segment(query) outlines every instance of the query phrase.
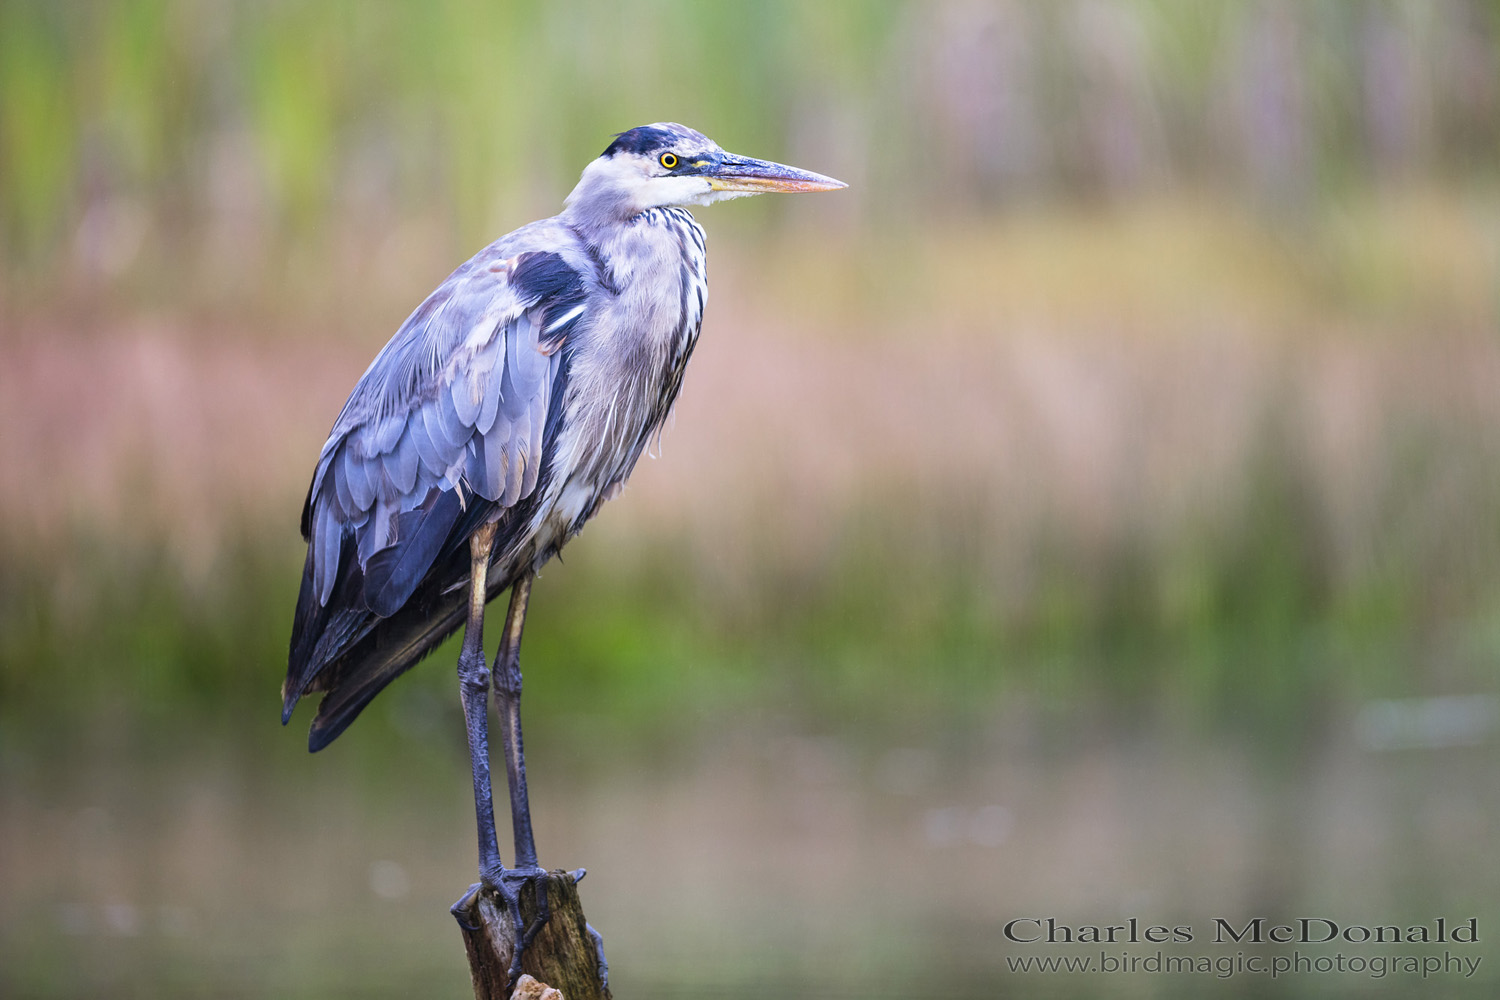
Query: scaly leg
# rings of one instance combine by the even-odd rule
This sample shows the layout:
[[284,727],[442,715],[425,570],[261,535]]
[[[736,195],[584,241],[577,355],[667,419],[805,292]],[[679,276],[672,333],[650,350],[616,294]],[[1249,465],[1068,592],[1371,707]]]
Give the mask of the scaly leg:
[[[469,615],[460,662],[461,689],[469,734],[480,836],[480,880],[452,908],[455,917],[467,928],[474,931],[465,916],[475,895],[486,885],[497,891],[512,921],[514,939],[508,985],[512,988],[520,975],[523,954],[550,917],[543,873],[537,864],[527,802],[519,723],[519,645],[531,579],[529,574],[515,583],[496,665],[501,671],[496,681],[517,848],[515,868],[506,871],[500,860],[493,811],[487,740],[487,695],[492,677],[484,667],[480,644],[488,562],[495,528],[489,524],[471,539],[471,582]],[[536,893],[537,917],[528,927],[522,919],[519,898],[521,888],[529,884]]]
[[522,685],[519,652],[532,579],[531,574],[525,574],[514,583],[501,642],[495,661],[496,698],[507,770],[515,846],[515,868],[509,875],[533,878],[538,911],[535,921],[528,927],[521,927],[516,909],[518,941],[513,976],[519,972],[520,953],[531,943],[550,917],[549,904],[543,879],[544,872],[538,864],[529,808],[520,717],[520,701]]
[[520,666],[520,647],[532,579],[529,573],[517,580],[513,587],[502,640],[496,656],[496,698],[507,770],[515,844],[515,867],[521,871],[539,870],[529,807],[520,716],[522,677]]
[[486,580],[496,525],[491,523],[480,528],[470,539],[471,567],[468,614],[458,666],[461,699],[467,730],[477,822],[479,869],[481,880],[490,884],[498,884],[504,872],[499,854],[492,798],[488,740],[488,696],[492,675],[484,664],[482,631],[486,598]]

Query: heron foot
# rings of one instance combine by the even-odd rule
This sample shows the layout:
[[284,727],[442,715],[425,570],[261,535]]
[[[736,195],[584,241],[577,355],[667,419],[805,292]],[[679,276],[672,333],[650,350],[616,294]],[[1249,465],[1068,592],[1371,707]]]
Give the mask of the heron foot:
[[[470,886],[469,890],[449,909],[456,921],[467,931],[476,932],[482,928],[470,920],[479,913],[475,898],[488,888],[496,894],[510,920],[513,943],[510,968],[508,974],[509,988],[513,988],[520,975],[522,955],[551,918],[546,879],[548,873],[540,867],[525,869],[507,869],[498,866],[481,872],[481,881]],[[528,922],[523,915],[521,903],[523,895],[528,889],[533,893],[535,912],[533,919]]]
[[477,896],[483,887],[483,883],[474,883],[469,888],[450,908],[450,912],[463,929],[472,932],[477,932],[480,928],[478,924],[471,924],[467,916],[473,907]]

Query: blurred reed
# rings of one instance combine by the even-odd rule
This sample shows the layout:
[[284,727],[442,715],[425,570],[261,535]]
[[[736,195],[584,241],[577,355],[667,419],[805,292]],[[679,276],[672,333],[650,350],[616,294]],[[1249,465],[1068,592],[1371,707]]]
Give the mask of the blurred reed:
[[[349,252],[430,231],[463,253],[556,204],[611,131],[666,117],[696,124],[731,147],[811,164],[852,182],[848,195],[813,212],[858,229],[1058,200],[1126,201],[1148,194],[1193,188],[1292,217],[1330,191],[1420,178],[1494,178],[1500,133],[1500,6],[1490,0],[1397,2],[1238,0],[1202,5],[1191,0],[899,2],[894,0],[740,3],[465,0],[367,5],[168,0],[55,3],[7,0],[0,4],[0,247],[13,296],[61,280],[74,296],[122,282],[173,298],[277,284],[284,300],[322,282],[306,248],[329,241]],[[758,204],[740,216],[760,219],[789,209]]]
[[[803,163],[854,182],[827,203],[749,204],[715,213],[714,302],[667,452],[571,553],[537,612],[588,602],[596,629],[533,628],[533,641],[600,678],[600,706],[669,691],[710,702],[749,689],[826,708],[870,697],[876,713],[1021,680],[1063,690],[1164,689],[1226,705],[1253,688],[1294,702],[1332,661],[1348,683],[1441,688],[1411,652],[1434,644],[1468,671],[1496,642],[1495,330],[1500,299],[1500,211],[1493,191],[1500,126],[1500,8],[1493,3],[1080,2],[631,4],[465,2],[365,6],[153,1],[54,4],[0,1],[0,315],[0,514],[9,523],[0,571],[0,693],[5,707],[123,689],[205,699],[265,685],[296,576],[295,515],[322,432],[369,355],[450,265],[522,220],[551,212],[610,130],[664,117],[699,125],[731,147]],[[89,650],[101,637],[135,666],[99,680]]]
[[[893,245],[868,242],[826,262],[793,237],[759,239],[721,253],[707,330],[674,425],[627,490],[549,572],[528,637],[534,662],[568,666],[533,673],[537,711],[576,714],[647,734],[662,717],[705,718],[748,702],[885,727],[904,718],[984,716],[1019,689],[1066,701],[1102,697],[1185,709],[1204,717],[1311,722],[1328,698],[1469,689],[1490,675],[1500,603],[1500,441],[1494,434],[1500,364],[1481,233],[1464,228],[1464,204],[1423,197],[1415,206],[1382,199],[1305,226],[1297,244],[1221,210],[1152,209],[1100,218],[1029,220]],[[170,320],[135,319],[104,326],[107,336],[29,325],[0,370],[0,422],[27,432],[1,437],[0,512],[11,526],[0,579],[0,705],[125,704],[235,711],[269,689],[297,579],[296,514],[323,430],[384,330],[305,343],[226,328],[209,339]],[[859,286],[880,258],[903,260],[888,299],[860,305]],[[1403,250],[1389,261],[1364,274],[1382,239]],[[809,269],[840,306],[811,301]],[[98,648],[130,667],[100,675]],[[1476,267],[1421,263],[1478,256]],[[421,682],[446,692],[448,670]]]

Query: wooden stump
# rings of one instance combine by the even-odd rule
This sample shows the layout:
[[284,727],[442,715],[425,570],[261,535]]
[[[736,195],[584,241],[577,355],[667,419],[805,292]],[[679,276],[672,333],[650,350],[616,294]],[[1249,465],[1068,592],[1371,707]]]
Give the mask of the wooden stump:
[[[562,993],[564,1000],[612,1000],[600,966],[600,954],[586,924],[574,878],[570,872],[555,870],[545,875],[546,897],[551,916],[522,956],[522,972]],[[498,894],[491,888],[482,888],[469,902],[467,909],[457,912],[470,964],[476,1000],[512,1000],[506,991],[514,944],[513,922]],[[535,890],[523,890],[520,895],[522,920],[528,926],[536,919],[538,909]]]

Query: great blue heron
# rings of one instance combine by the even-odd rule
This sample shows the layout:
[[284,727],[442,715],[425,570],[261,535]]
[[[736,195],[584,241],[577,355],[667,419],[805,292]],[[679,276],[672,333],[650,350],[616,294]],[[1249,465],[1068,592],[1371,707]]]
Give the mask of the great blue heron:
[[[300,521],[308,546],[283,689],[285,724],[302,695],[324,691],[308,741],[313,752],[335,739],[384,687],[462,625],[464,636],[458,667],[477,814],[480,879],[513,903],[518,883],[540,874],[530,821],[521,738],[519,650],[532,577],[621,487],[670,410],[699,333],[707,292],[704,233],[685,207],[767,192],[812,192],[845,187],[840,181],[783,165],[729,154],[706,137],[677,123],[660,123],[624,131],[584,171],[560,215],[525,226],[493,243],[455,271],[413,312],[359,380],[322,448]],[[484,604],[509,588],[512,595],[496,659],[495,680],[515,839],[514,871],[501,864],[496,836],[488,758],[487,705],[490,678],[481,649]]]

